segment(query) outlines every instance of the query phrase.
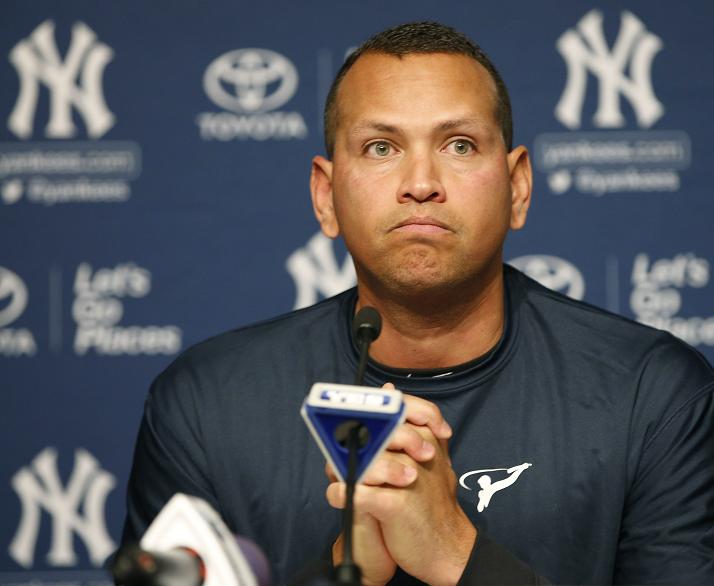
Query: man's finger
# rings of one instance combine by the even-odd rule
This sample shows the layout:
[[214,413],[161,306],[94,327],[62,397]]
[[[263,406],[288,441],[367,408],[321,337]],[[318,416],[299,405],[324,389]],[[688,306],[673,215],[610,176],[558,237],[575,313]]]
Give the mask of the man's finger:
[[416,468],[404,462],[398,456],[385,453],[375,460],[361,479],[361,483],[374,486],[385,485],[390,485],[396,487],[406,487],[415,481],[417,477],[417,472]]
[[[355,509],[363,513],[368,513],[380,521],[386,521],[401,511],[404,505],[405,491],[395,488],[359,485],[355,487],[354,500]],[[346,494],[346,487],[344,483],[337,482],[329,484],[326,490],[326,499],[332,508],[341,509],[345,508]]]
[[[453,433],[451,428],[444,418],[436,405],[424,399],[411,395],[403,394],[403,398],[407,411],[407,421],[416,425],[425,425],[429,427],[437,439],[449,439]],[[383,384],[382,388],[389,389],[395,389],[395,384],[388,382]]]
[[341,509],[345,507],[346,493],[345,484],[340,482],[331,482],[326,489],[326,499],[329,505],[337,509]]
[[424,399],[410,395],[404,394],[403,397],[407,412],[407,421],[416,425],[427,426],[437,439],[449,439],[453,433],[451,428],[444,418],[436,405]]
[[[421,462],[425,462],[431,460],[434,456],[436,452],[434,445],[425,439],[413,425],[409,424],[403,424],[395,432],[387,447],[388,450],[398,452],[404,452],[416,461]],[[430,433],[425,430],[425,433]]]
[[[417,475],[415,466],[410,466],[411,459],[403,454],[399,455],[394,453],[386,452],[380,455],[375,461],[370,464],[369,468],[360,481],[366,484],[374,485],[387,484],[398,487],[402,487],[407,486],[415,480]],[[325,462],[325,473],[329,481],[334,483],[340,481],[329,462]]]

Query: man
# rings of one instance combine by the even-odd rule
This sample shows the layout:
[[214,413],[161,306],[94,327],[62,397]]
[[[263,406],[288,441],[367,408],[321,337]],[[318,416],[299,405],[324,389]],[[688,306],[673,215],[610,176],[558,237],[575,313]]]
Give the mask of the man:
[[208,500],[236,532],[253,539],[267,552],[280,584],[311,558],[328,549],[335,564],[343,557],[337,509],[344,505],[344,488],[325,465],[298,416],[299,404],[314,381],[350,382],[357,360],[349,325],[356,310],[370,304],[383,315],[382,335],[373,345],[365,385],[393,384],[407,393],[408,419],[356,491],[355,555],[365,583],[494,584],[556,583],[703,584],[714,580],[714,372],[702,357],[672,337],[548,291],[501,262],[506,231],[524,226],[531,196],[531,169],[525,147],[511,148],[511,117],[507,92],[501,78],[480,49],[454,30],[434,23],[414,23],[385,31],[366,42],[343,66],[327,99],[325,125],[328,157],[313,158],[311,189],[316,215],[327,237],[342,235],[355,262],[358,288],[299,312],[219,336],[189,350],[157,379],[147,400],[129,490],[125,541],[138,537],[173,492],[184,491]]

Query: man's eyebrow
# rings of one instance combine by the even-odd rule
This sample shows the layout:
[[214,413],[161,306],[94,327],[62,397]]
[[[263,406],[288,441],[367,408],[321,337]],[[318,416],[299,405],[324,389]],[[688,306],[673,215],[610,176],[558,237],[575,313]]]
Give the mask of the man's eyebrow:
[[460,119],[447,120],[442,122],[435,125],[435,129],[439,131],[447,131],[462,127],[474,126],[478,127],[482,127],[482,122],[475,118],[458,118]]
[[387,133],[398,134],[401,132],[396,126],[375,120],[363,120],[349,131],[352,134],[358,134],[367,131],[374,130]]
[[[376,120],[363,120],[350,130],[350,134],[358,134],[370,131],[375,131],[393,134],[402,134],[403,131],[397,126]],[[434,124],[434,131],[444,132],[458,128],[467,127],[483,127],[483,122],[476,118],[456,118],[458,119],[447,120]]]

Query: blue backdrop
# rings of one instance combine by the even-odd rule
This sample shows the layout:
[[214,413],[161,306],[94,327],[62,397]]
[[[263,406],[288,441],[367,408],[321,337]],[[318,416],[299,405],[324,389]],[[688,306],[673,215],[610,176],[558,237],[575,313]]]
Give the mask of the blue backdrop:
[[343,247],[321,238],[311,212],[307,181],[311,155],[323,152],[321,118],[326,91],[345,54],[372,33],[405,20],[436,19],[461,29],[482,45],[500,69],[512,93],[516,141],[530,148],[535,168],[535,195],[527,228],[509,239],[505,258],[553,288],[624,315],[674,332],[713,360],[714,342],[711,145],[714,138],[713,3],[703,0],[676,3],[583,1],[495,2],[360,1],[248,2],[245,1],[4,1],[0,21],[0,382],[2,393],[0,480],[0,584],[106,584],[99,566],[118,541],[124,510],[124,492],[144,397],[150,381],[182,349],[215,333],[312,303],[353,284],[355,275]]

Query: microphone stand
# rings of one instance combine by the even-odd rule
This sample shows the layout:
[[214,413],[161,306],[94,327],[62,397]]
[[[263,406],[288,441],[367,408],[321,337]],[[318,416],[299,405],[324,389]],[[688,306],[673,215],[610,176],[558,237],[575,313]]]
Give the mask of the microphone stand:
[[358,461],[358,452],[360,445],[360,430],[361,424],[357,424],[350,428],[347,440],[347,446],[349,453],[348,466],[346,482],[346,503],[343,512],[343,559],[341,564],[336,568],[335,577],[338,584],[357,586],[361,585],[361,571],[358,565],[353,561],[353,548],[352,543],[354,520],[354,493],[356,485],[356,477]]
[[[368,429],[358,421],[349,422],[347,430],[346,445],[348,452],[348,462],[346,482],[346,501],[343,513],[343,561],[335,570],[335,579],[337,583],[342,585],[359,586],[361,582],[361,571],[358,565],[353,561],[353,547],[352,542],[354,522],[354,494],[357,480],[358,452],[367,442],[369,437]],[[379,335],[381,328],[381,320],[378,313],[372,308],[366,307],[358,313],[355,319],[354,330],[355,336],[359,344],[359,361],[354,384],[358,386],[362,386],[368,357],[369,346]]]
[[369,331],[366,332],[358,330],[357,335],[360,337],[359,342],[359,360],[357,370],[356,372],[354,385],[359,386],[363,385],[364,378],[369,352],[369,347],[373,340],[369,336]]

